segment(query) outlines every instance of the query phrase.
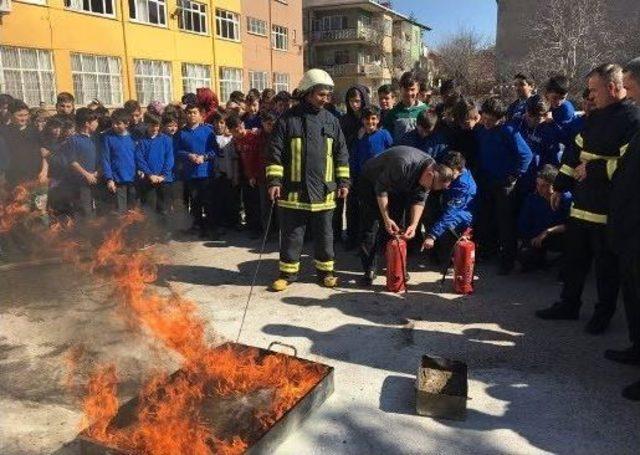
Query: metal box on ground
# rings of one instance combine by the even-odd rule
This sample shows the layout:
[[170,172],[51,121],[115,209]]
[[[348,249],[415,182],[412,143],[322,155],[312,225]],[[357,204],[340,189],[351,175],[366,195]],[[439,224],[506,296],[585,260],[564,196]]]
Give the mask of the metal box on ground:
[[456,420],[466,420],[466,406],[468,389],[467,374],[467,365],[460,361],[452,360],[424,355],[416,379],[416,411],[419,415]]

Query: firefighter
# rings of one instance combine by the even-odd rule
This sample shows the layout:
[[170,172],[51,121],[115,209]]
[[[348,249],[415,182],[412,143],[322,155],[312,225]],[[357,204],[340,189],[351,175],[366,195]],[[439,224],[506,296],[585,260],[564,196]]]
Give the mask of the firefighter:
[[331,288],[337,286],[337,279],[334,275],[334,255],[332,221],[337,198],[343,199],[347,197],[350,180],[347,146],[338,119],[324,108],[330,99],[334,85],[333,80],[324,70],[312,69],[304,74],[299,86],[301,103],[282,114],[272,135],[267,161],[266,174],[271,201],[276,201],[280,211],[281,233],[279,276],[272,284],[271,289],[277,292],[284,291],[289,284],[297,280],[300,267],[300,257],[307,225],[311,225],[315,246],[314,257],[320,285]]
[[[360,208],[361,259],[364,273],[361,282],[364,286],[370,286],[376,278],[376,254],[383,240],[378,231],[381,225],[389,236],[401,236],[408,241],[415,237],[424,210],[425,202],[429,192],[447,189],[454,177],[454,170],[442,164],[437,164],[432,157],[420,150],[409,146],[395,146],[366,162],[361,174],[358,189]],[[409,219],[404,230],[402,228],[402,214],[409,203],[410,206],[407,211]]]
[[[608,226],[609,239],[613,249],[620,257],[621,286],[631,344],[629,348],[622,350],[607,350],[604,355],[607,359],[620,363],[640,366],[640,236],[640,193],[637,188],[640,177],[640,131],[638,131],[628,147],[624,156],[620,159],[612,181],[611,202]],[[640,102],[640,57],[626,64],[624,72],[624,86],[627,91],[627,96],[637,104]],[[640,401],[640,380],[624,389],[623,396],[631,400]]]
[[548,308],[535,312],[538,317],[544,319],[578,319],[583,288],[592,260],[595,264],[598,298],[594,312],[585,329],[588,333],[599,334],[606,330],[615,311],[619,285],[619,274],[618,259],[609,246],[606,235],[611,191],[611,179],[617,167],[619,158],[625,153],[631,139],[640,127],[640,109],[627,99],[623,84],[623,74],[620,66],[613,64],[605,64],[593,70],[587,77],[590,97],[596,108],[585,120],[583,133],[576,136],[574,146],[568,148],[563,155],[560,172],[555,181],[552,205],[557,208],[563,191],[572,191],[574,198],[566,233],[566,266],[561,301]]

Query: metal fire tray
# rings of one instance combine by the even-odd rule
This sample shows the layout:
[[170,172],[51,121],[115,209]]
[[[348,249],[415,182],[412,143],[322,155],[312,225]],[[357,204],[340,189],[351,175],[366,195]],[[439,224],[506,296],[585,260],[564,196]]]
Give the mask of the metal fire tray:
[[[277,421],[270,428],[243,428],[243,424],[237,416],[249,410],[242,411],[244,404],[238,403],[238,399],[215,399],[215,403],[203,403],[203,416],[214,421],[221,415],[233,415],[233,421],[222,422],[231,431],[241,429],[239,435],[248,443],[248,448],[244,453],[248,455],[267,454],[272,454],[275,450],[288,436],[299,428],[307,417],[327,399],[334,392],[334,367],[298,358],[301,362],[320,366],[325,370],[318,383]],[[56,454],[73,455],[135,455],[134,453],[114,447],[109,447],[87,436],[83,431],[71,442],[59,450]],[[120,428],[126,427],[134,422],[138,400],[137,396],[123,404],[110,424]],[[216,349],[223,349],[230,346],[234,349],[240,350],[249,349],[258,349],[260,358],[273,355],[286,356],[287,354],[272,351],[268,349],[255,348],[242,344],[229,342],[222,345]],[[174,378],[182,373],[180,369],[169,377]],[[214,427],[219,428],[220,422],[216,420]],[[272,343],[269,348],[275,344],[287,346],[280,343]]]

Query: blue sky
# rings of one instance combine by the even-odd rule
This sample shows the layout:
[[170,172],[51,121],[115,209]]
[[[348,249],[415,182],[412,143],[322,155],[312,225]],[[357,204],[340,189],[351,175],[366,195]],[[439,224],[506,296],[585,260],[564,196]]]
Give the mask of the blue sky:
[[406,14],[413,12],[419,21],[432,27],[433,31],[427,32],[426,37],[427,44],[432,47],[436,47],[448,35],[461,27],[474,29],[492,43],[495,41],[497,14],[497,4],[495,0],[392,0],[393,8],[399,12]]

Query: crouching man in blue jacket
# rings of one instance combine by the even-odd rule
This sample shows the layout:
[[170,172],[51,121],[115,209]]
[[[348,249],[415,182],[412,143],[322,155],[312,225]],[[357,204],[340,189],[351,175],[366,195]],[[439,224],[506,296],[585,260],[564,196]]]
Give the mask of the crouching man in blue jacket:
[[460,152],[453,151],[448,153],[440,160],[443,165],[454,170],[454,179],[449,188],[443,191],[432,193],[428,197],[425,221],[427,235],[421,249],[432,252],[439,264],[443,266],[449,266],[453,247],[457,240],[473,222],[477,185],[471,173],[466,167],[466,161]]

